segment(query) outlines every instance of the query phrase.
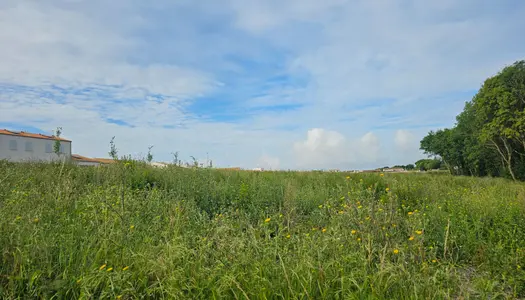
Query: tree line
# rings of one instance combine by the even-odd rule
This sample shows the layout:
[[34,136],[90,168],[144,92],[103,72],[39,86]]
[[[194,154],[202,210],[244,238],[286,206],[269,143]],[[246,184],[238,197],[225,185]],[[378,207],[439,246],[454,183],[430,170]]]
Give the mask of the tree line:
[[466,102],[464,109],[456,118],[454,127],[430,132],[420,141],[420,148],[430,157],[439,158],[452,174],[459,175],[507,177],[516,180],[525,180],[525,61],[521,60],[503,68],[498,74],[485,80],[482,86],[471,101]]

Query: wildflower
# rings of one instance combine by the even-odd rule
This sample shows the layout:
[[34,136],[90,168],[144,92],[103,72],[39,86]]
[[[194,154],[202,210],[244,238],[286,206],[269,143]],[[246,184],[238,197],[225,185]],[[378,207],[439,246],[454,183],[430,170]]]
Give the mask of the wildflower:
[[385,175],[382,173],[381,172],[380,177],[383,177]]
[[132,230],[136,227],[134,225],[130,225],[130,229]]
[[327,231],[326,230],[328,229],[324,228],[322,230],[323,233]]
[[353,235],[357,233],[357,231],[356,230],[352,230],[351,233]]
[[289,234],[285,237],[289,239],[290,237],[291,239],[291,235]]
[[114,269],[111,267],[107,269],[107,272],[110,272]]
[[410,236],[409,238],[409,242],[410,241],[414,240],[414,236]]
[[115,298],[119,299],[122,299],[122,295],[119,295]]
[[316,231],[317,229],[318,228],[314,227],[313,226],[312,231]]
[[18,216],[14,219],[19,220],[21,219],[21,216]]
[[122,271],[125,271],[129,269],[129,266],[127,266],[123,268]]
[[280,214],[279,217],[282,218],[283,216],[283,214]]
[[98,270],[101,270],[105,269],[107,265],[105,264],[104,264],[98,268],[100,269]]
[[390,190],[390,188],[388,186],[385,190],[387,191],[385,192],[389,192]]
[[436,263],[438,261],[436,259],[432,259],[432,263]]
[[392,228],[393,226],[394,228],[398,226],[396,224],[392,224]]
[[399,250],[398,249],[394,249],[393,252],[394,254],[398,254],[399,252]]
[[39,218],[35,218],[33,221],[34,223],[38,223],[40,221]]
[[323,207],[323,206],[322,204],[317,207],[321,208]]
[[271,221],[271,218],[266,218],[264,222],[267,223]]
[[517,269],[521,269],[521,266],[519,265],[517,265]]
[[342,211],[337,212],[340,214],[343,214],[345,212],[341,210]]
[[408,215],[412,215],[414,213],[412,212],[408,212]]
[[350,179],[350,176],[346,176],[346,179]]
[[360,205],[356,208],[361,209],[363,207]]
[[423,232],[421,230],[417,230],[416,232],[415,230],[416,234],[421,235]]
[[361,238],[357,238],[357,241],[360,242],[361,240]]
[[367,215],[366,220],[370,220],[371,218],[372,217],[368,216]]

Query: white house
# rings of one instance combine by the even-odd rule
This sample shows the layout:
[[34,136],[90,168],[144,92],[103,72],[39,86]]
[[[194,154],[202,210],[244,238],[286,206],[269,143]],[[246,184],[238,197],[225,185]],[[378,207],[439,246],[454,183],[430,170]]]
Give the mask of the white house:
[[[0,129],[0,159],[6,159],[13,162],[32,161],[52,161],[61,159],[71,160],[71,141],[53,136],[25,132],[12,131],[4,129]],[[60,153],[58,156],[54,151],[54,146],[57,139],[60,141]]]
[[99,161],[95,159],[90,158],[76,154],[72,154],[72,159],[74,163],[80,166],[100,166],[102,163]]

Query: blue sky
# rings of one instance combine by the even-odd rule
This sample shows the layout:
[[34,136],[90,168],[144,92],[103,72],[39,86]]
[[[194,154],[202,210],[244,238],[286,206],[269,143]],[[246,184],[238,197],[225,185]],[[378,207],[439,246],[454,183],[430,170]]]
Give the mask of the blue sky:
[[277,169],[301,169],[324,168],[358,169],[413,162],[423,156],[419,149],[419,140],[430,130],[451,126],[466,101],[470,100],[485,79],[516,60],[525,59],[525,40],[518,38],[525,27],[525,2],[516,0],[457,0],[431,1],[401,0],[287,0],[200,0],[115,1],[49,0],[45,1],[5,0],[0,2],[0,74],[0,127],[48,133],[58,126],[63,127],[63,135],[73,141],[73,151],[85,156],[106,157],[113,135],[120,153],[141,157],[152,144],[155,161],[169,161],[176,150],[187,161],[193,155],[203,162],[208,154],[217,166],[263,167]]

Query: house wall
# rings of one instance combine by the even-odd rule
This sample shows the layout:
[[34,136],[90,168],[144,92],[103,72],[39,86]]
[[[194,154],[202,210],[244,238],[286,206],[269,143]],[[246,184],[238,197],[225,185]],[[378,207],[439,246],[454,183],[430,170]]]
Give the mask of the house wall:
[[75,164],[76,164],[80,166],[98,166],[101,164],[98,162],[88,161],[84,161],[74,160]]
[[[27,161],[50,161],[57,160],[59,157],[54,152],[54,140],[33,138],[0,134],[0,159],[5,159],[16,162]],[[60,141],[63,148],[63,154],[60,155],[61,158],[71,159],[71,142]],[[16,141],[16,150],[11,150],[11,141]],[[26,151],[26,142],[30,142],[31,146],[31,151]],[[51,152],[48,152],[50,146]]]

